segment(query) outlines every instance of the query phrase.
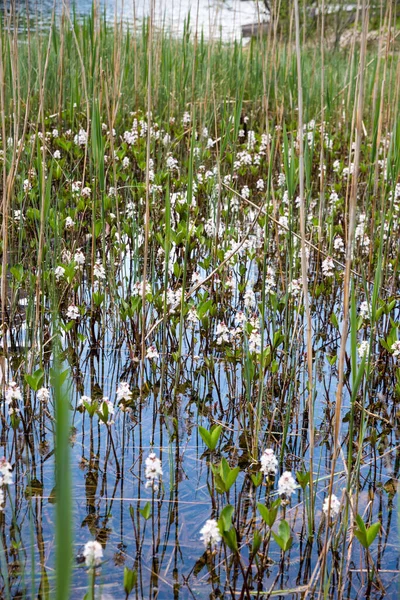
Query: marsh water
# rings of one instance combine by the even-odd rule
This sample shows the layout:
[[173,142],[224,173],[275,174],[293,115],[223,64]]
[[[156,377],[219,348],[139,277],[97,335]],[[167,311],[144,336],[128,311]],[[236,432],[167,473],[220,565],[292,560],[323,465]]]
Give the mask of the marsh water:
[[[222,441],[218,451],[243,469],[228,499],[237,509],[238,526],[261,521],[254,511],[254,499],[264,502],[265,485],[255,489],[248,475],[256,466],[249,452],[252,435],[245,367],[233,357],[227,359],[210,334],[196,328],[185,327],[183,355],[178,367],[174,354],[177,348],[176,329],[169,330],[166,351],[156,359],[146,361],[141,384],[141,365],[128,349],[120,323],[109,308],[101,325],[84,317],[63,340],[65,363],[72,385],[70,392],[75,566],[71,598],[82,598],[87,588],[87,573],[80,558],[87,539],[97,539],[104,547],[104,559],[97,581],[102,599],[122,598],[123,565],[139,570],[136,598],[212,598],[228,594],[226,582],[241,589],[241,575],[235,571],[227,577],[225,560],[222,554],[215,555],[215,570],[211,578],[199,533],[206,520],[222,505],[213,485],[207,451],[198,433],[197,424],[207,425],[209,418],[223,426]],[[15,460],[15,486],[12,492],[16,520],[7,527],[3,540],[14,598],[24,591],[51,588],[54,565],[54,458],[53,411],[51,401],[46,414],[24,426],[25,431],[3,431],[2,444],[5,455]],[[362,457],[358,510],[369,510],[382,520],[384,533],[373,555],[386,591],[378,590],[370,597],[394,597],[398,588],[397,501],[396,488],[399,466],[399,445],[396,431],[385,424],[395,417],[395,405],[387,394],[384,422],[376,424],[379,446],[367,446]],[[304,409],[304,360],[298,361],[295,374],[297,395],[283,372],[266,387],[259,447],[284,447],[283,467],[295,471],[308,470],[307,413]],[[313,322],[317,378],[315,419],[317,436],[314,477],[318,477],[317,520],[327,489],[330,465],[331,431],[337,375],[325,358],[338,346],[338,331],[327,323],[322,300],[315,308],[320,317]],[[321,548],[320,543],[308,544],[303,500],[299,490],[285,514],[294,531],[294,544],[282,563],[278,546],[270,549],[269,564],[260,589],[288,589],[308,583]],[[108,396],[115,405],[116,411],[112,434],[116,455],[111,445],[107,427],[76,409],[83,394],[92,398]],[[154,493],[145,486],[144,461],[151,450],[162,460],[163,474],[161,488]],[[359,570],[359,551],[355,547],[345,591],[348,597],[358,597],[358,592],[366,583],[366,574]],[[23,324],[13,333],[8,368],[17,376],[27,353],[17,351],[25,336]],[[117,411],[115,392],[120,381],[127,381],[133,393],[132,412]],[[338,462],[335,490],[339,496],[346,484],[346,463]],[[243,307],[243,299],[236,293],[224,317]],[[296,357],[305,356],[304,340],[300,336],[292,350]],[[287,438],[282,446],[283,426],[287,410],[291,415]],[[149,501],[152,515],[146,521],[140,512]],[[158,348],[164,346],[161,332],[154,337]],[[129,261],[129,253],[123,269],[128,282]],[[248,276],[258,278],[253,266],[249,264]],[[349,409],[348,396],[343,407],[344,417]],[[39,411],[34,399],[33,413]]]
[[[153,8],[155,27],[165,29],[175,35],[182,34],[190,16],[190,28],[192,32],[203,33],[206,38],[221,38],[226,41],[234,39],[240,39],[242,26],[251,23],[256,23],[265,18],[265,12],[264,5],[251,0],[154,0]],[[99,7],[109,21],[113,23],[114,18],[131,26],[140,26],[143,20],[150,16],[151,8],[151,0],[100,0]],[[57,14],[61,14],[62,10],[67,6],[79,16],[90,16],[93,4],[91,0],[79,0],[67,2],[47,0],[31,0],[27,3],[20,2],[19,10],[24,15],[28,9],[30,16],[46,23],[54,7]]]

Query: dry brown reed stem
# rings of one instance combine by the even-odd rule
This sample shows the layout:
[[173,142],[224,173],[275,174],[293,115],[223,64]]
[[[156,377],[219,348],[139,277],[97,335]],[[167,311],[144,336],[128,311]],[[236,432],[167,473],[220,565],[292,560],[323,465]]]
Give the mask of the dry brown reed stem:
[[[355,133],[356,144],[354,158],[354,169],[351,184],[349,207],[349,222],[346,249],[346,262],[343,297],[343,320],[340,351],[338,365],[338,379],[336,395],[336,403],[334,421],[334,444],[330,477],[327,516],[328,522],[330,517],[332,495],[336,464],[340,449],[341,411],[342,407],[344,380],[344,370],[346,351],[346,346],[349,329],[349,315],[351,288],[350,290],[352,257],[356,214],[358,179],[360,163],[361,141],[363,131],[362,124],[364,101],[364,85],[366,57],[366,45],[368,26],[368,12],[366,6],[366,0],[363,0],[362,9],[362,22],[363,28],[359,68],[359,83],[356,114]],[[328,532],[325,539],[323,554],[323,560],[321,572],[321,589],[323,585],[328,547]]]
[[[7,281],[6,277],[7,263],[8,237],[8,212],[9,200],[7,186],[7,175],[6,160],[3,160],[3,167],[2,171],[3,179],[2,218],[2,243],[3,241],[2,253],[1,296],[2,335],[3,341],[3,349],[6,356],[7,352],[6,333],[7,335],[6,320],[7,290]],[[3,60],[3,47],[4,41],[2,28],[0,28],[0,105],[3,149],[3,156],[6,157],[7,147],[6,143],[7,138],[6,134],[5,117],[5,76]]]
[[[3,334],[3,338],[5,341],[6,331],[6,326],[5,317],[7,301],[7,280],[6,276],[7,268],[8,244],[8,223],[9,203],[12,193],[15,178],[23,149],[23,144],[17,144],[20,137],[19,130],[20,114],[22,101],[20,95],[20,81],[18,67],[18,39],[17,35],[18,29],[16,23],[13,29],[13,43],[11,56],[12,78],[15,83],[13,90],[14,120],[13,153],[8,175],[5,159],[3,162],[3,201],[2,206],[3,228],[3,257],[2,272],[5,276],[1,278],[1,310]],[[25,139],[28,125],[28,119],[31,103],[31,62],[30,29],[28,24],[28,64],[27,95],[25,99],[25,114],[21,139]],[[7,149],[6,142],[7,138],[5,128],[5,123],[4,68],[1,54],[0,82],[1,90],[0,94],[1,116],[1,125],[3,140],[3,152],[5,157]],[[3,48],[3,38],[0,32],[0,48]],[[5,343],[3,347],[4,353],[7,354],[7,344]]]
[[[147,91],[147,136],[146,159],[146,195],[145,216],[144,239],[144,251],[142,281],[142,319],[141,352],[141,380],[143,383],[144,377],[145,360],[146,348],[146,294],[147,272],[148,247],[150,220],[150,179],[149,175],[150,167],[151,122],[152,92],[151,94],[152,71],[152,39],[154,8],[154,0],[151,0],[150,15],[148,22],[148,31],[147,50],[148,54]],[[141,394],[143,389],[141,385]]]
[[[35,296],[36,296],[35,317],[32,345],[34,350],[36,348],[37,340],[36,332],[39,332],[41,281],[44,244],[45,218],[46,192],[46,176],[45,172],[46,158],[46,143],[43,142],[41,150],[42,154],[41,158],[42,162],[41,177],[41,194],[39,244],[38,249]],[[41,72],[41,58],[39,54],[38,58],[39,80],[40,81],[39,98],[38,123],[41,124],[43,139],[45,139],[45,117],[44,113],[45,91],[45,87],[50,55],[52,36],[52,31],[54,23],[55,11],[53,8],[52,16],[43,72]],[[32,370],[34,362],[35,353],[31,352],[31,363],[28,368]],[[40,53],[40,45],[38,51]]]
[[322,225],[322,218],[325,201],[325,180],[324,147],[325,117],[324,99],[325,93],[325,87],[324,83],[325,77],[325,56],[324,52],[325,48],[325,0],[322,0],[321,5],[321,20],[320,43],[321,64],[320,81],[321,90],[320,94],[321,102],[321,126],[320,133],[321,137],[320,160],[320,195],[319,218],[318,240],[320,245],[322,241],[323,228]]
[[294,2],[295,12],[296,56],[297,62],[298,84],[298,132],[299,154],[299,181],[300,203],[300,222],[301,244],[301,259],[302,281],[305,311],[307,326],[307,351],[308,383],[308,410],[309,432],[309,449],[310,471],[309,485],[310,487],[310,535],[314,528],[314,500],[313,477],[314,439],[313,384],[312,331],[311,311],[310,310],[308,288],[308,262],[306,253],[305,212],[304,167],[304,143],[303,120],[303,100],[302,81],[301,58],[299,9],[298,0]]

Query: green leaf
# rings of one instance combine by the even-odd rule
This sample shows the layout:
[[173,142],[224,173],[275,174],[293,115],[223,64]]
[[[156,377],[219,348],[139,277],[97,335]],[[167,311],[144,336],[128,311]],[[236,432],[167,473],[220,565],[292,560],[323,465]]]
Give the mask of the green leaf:
[[222,534],[227,531],[229,531],[232,525],[232,519],[234,512],[234,508],[232,505],[228,504],[229,505],[225,506],[221,512],[220,517],[218,523],[220,530],[221,534]]
[[44,372],[41,368],[36,371],[32,375],[26,374],[24,375],[25,380],[31,388],[33,391],[37,392],[38,390],[41,386],[44,376]]
[[339,325],[338,320],[336,314],[332,312],[330,318],[331,323],[335,328],[339,330]]
[[261,534],[259,530],[255,530],[254,532],[254,536],[252,546],[252,553],[255,554],[257,553],[261,545],[263,539]]
[[128,596],[132,591],[137,581],[137,572],[136,570],[132,570],[126,567],[124,569],[124,590],[127,595]]
[[200,426],[198,427],[200,435],[208,448],[211,451],[215,450],[217,444],[222,430],[222,426],[218,425],[212,426],[210,431]]
[[373,524],[367,529],[367,539],[368,547],[370,547],[379,533],[381,526],[381,524],[382,523],[378,522]]
[[151,507],[150,502],[147,502],[143,508],[144,509],[139,509],[140,512],[146,521],[147,520],[151,517]]
[[230,472],[227,477],[225,483],[228,491],[230,489],[235,482],[240,472],[240,468],[238,467],[234,467]]
[[286,520],[282,520],[279,525],[278,530],[278,535],[273,531],[271,532],[275,540],[281,548],[283,552],[287,551],[291,547],[293,540],[291,536],[290,527]]
[[233,526],[229,531],[225,531],[223,534],[223,538],[226,544],[232,551],[237,552],[238,548],[236,530]]
[[251,474],[251,479],[255,487],[258,487],[262,482],[263,476],[262,472],[257,472],[259,473]]
[[272,528],[276,520],[277,515],[280,504],[280,499],[277,499],[272,505],[270,509],[269,509],[264,505],[260,503],[257,504],[258,509],[262,518],[269,528]]
[[202,426],[198,426],[198,429],[201,437],[206,446],[210,449],[211,443],[211,438],[210,434],[207,429],[203,428]]
[[211,429],[210,436],[211,434],[211,443],[210,450],[214,450],[215,449],[219,439],[222,430],[222,426],[220,425],[214,425]]
[[302,489],[304,490],[309,483],[310,481],[310,472],[303,472],[298,471],[296,474],[297,479]]

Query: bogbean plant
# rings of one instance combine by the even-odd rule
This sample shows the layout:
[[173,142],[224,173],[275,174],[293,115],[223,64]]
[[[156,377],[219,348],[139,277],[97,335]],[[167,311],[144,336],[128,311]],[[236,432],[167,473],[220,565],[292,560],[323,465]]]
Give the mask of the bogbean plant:
[[[2,151],[1,158],[5,184],[2,218],[2,338],[5,363],[3,429],[15,439],[54,430],[56,458],[56,588],[59,599],[69,597],[72,548],[71,508],[72,488],[69,452],[71,416],[81,413],[82,432],[89,430],[89,449],[83,446],[82,459],[88,481],[97,477],[99,457],[94,450],[95,431],[105,432],[104,473],[113,460],[117,482],[124,478],[115,425],[135,428],[152,393],[170,430],[170,486],[173,491],[172,447],[178,398],[186,392],[185,371],[190,364],[195,382],[202,376],[211,392],[203,402],[197,397],[199,443],[204,442],[212,516],[197,533],[206,550],[195,570],[207,565],[212,586],[217,586],[217,557],[223,557],[228,570],[224,586],[234,597],[231,581],[240,581],[241,597],[250,597],[250,584],[261,594],[276,550],[281,554],[280,573],[284,572],[287,553],[298,548],[292,502],[304,509],[307,542],[323,549],[316,575],[326,595],[330,584],[327,562],[339,564],[342,578],[348,549],[355,537],[364,549],[370,582],[376,575],[371,547],[382,529],[372,513],[360,516],[359,485],[366,452],[384,454],[390,441],[384,425],[396,423],[383,397],[388,385],[400,397],[398,274],[398,237],[400,226],[400,132],[398,114],[398,57],[388,51],[382,60],[372,52],[365,70],[365,92],[353,248],[348,253],[350,189],[354,178],[354,129],[351,124],[357,101],[354,66],[359,51],[323,55],[314,48],[303,48],[304,127],[298,132],[298,78],[291,44],[278,44],[276,39],[252,40],[249,47],[183,36],[179,41],[164,31],[157,35],[146,22],[139,36],[91,19],[81,22],[65,14],[65,20],[45,34],[47,46],[38,32],[26,31],[14,50],[11,30],[2,23]],[[328,484],[321,451],[310,466],[310,399],[315,409],[318,438],[332,460],[333,397],[320,406],[321,385],[336,379],[341,347],[346,350],[346,413],[338,415],[336,431],[343,446],[346,481],[334,472]],[[89,347],[92,359],[104,345],[128,350],[131,383],[122,379],[105,397],[103,387],[85,384],[80,361]],[[147,525],[154,527],[155,504],[165,496],[162,458],[152,441],[141,473],[152,500],[130,513],[140,555]],[[105,572],[105,542],[89,539],[82,554],[90,578],[88,598],[95,598],[97,574]],[[304,338],[306,318],[301,263],[301,244],[305,244],[312,329],[312,382],[307,371]],[[340,337],[343,330],[343,275],[351,260],[350,338]],[[137,563],[124,569],[123,586],[126,597],[139,589]],[[306,239],[300,240],[300,202],[304,201]],[[77,394],[75,405],[64,386],[69,372]],[[305,198],[299,199],[300,159],[304,168]],[[173,380],[173,401],[163,395],[168,376]],[[228,392],[224,398],[217,382],[223,368]],[[19,462],[16,440],[6,461]],[[299,138],[304,140],[304,157],[299,157]],[[237,493],[242,484],[249,498]],[[16,72],[19,87],[11,85]],[[291,456],[292,437],[297,456]],[[7,587],[3,552],[2,571]]]

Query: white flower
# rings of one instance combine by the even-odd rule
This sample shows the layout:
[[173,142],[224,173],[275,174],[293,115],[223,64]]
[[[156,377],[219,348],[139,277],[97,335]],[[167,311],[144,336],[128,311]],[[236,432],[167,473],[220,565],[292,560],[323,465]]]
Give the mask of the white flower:
[[333,260],[329,255],[322,263],[322,272],[325,277],[332,277],[334,274],[334,264]]
[[57,282],[64,277],[65,273],[65,268],[61,266],[57,266],[54,270],[54,274]]
[[176,159],[171,155],[167,156],[166,165],[169,171],[171,172],[175,171],[173,170],[179,171],[179,164],[177,159]]
[[[140,281],[133,284],[131,292],[132,296],[142,296],[143,286],[143,282]],[[145,288],[145,295],[151,295],[152,291],[151,285],[147,282],[146,281]]]
[[220,542],[222,538],[216,519],[208,519],[200,532],[201,535],[200,540],[203,541],[205,547],[214,546]]
[[187,319],[189,323],[196,323],[200,320],[199,319],[196,308],[193,305],[189,310],[187,315]]
[[83,555],[85,558],[85,562],[87,567],[91,567],[98,566],[101,562],[102,557],[103,559],[103,551],[102,547],[100,543],[96,541],[88,541],[85,545]]
[[393,356],[396,357],[400,355],[400,341],[397,341],[392,344],[391,349],[393,353]]
[[278,483],[278,492],[279,496],[284,496],[288,498],[293,494],[298,487],[293,476],[290,471],[285,471],[281,476]]
[[183,115],[182,122],[183,126],[187,127],[188,126],[190,125],[191,121],[191,116],[189,112],[185,112]]
[[262,179],[258,179],[256,186],[257,190],[262,191],[264,190],[264,180]]
[[241,196],[246,199],[248,199],[250,196],[250,190],[248,186],[243,186],[243,188],[241,190]]
[[72,229],[74,227],[75,223],[72,218],[68,216],[65,220],[65,228],[68,229]]
[[255,353],[253,352],[259,353],[261,349],[261,334],[257,331],[253,331],[250,335],[248,340],[249,346],[249,352],[251,353]]
[[75,252],[74,257],[74,261],[78,267],[83,266],[85,263],[85,256],[81,249],[80,248]]
[[80,193],[81,191],[82,186],[82,182],[80,181],[73,181],[71,187],[71,193],[75,195]]
[[344,253],[345,252],[345,248],[343,240],[340,236],[336,236],[334,240],[334,249],[339,252],[342,253]]
[[225,323],[224,320],[217,325],[216,332],[217,338],[216,342],[219,346],[220,345],[225,342],[229,342],[229,329]]
[[275,475],[277,471],[278,461],[272,449],[266,449],[263,453],[260,460],[261,466],[260,470],[266,476],[271,475]]
[[2,477],[1,484],[4,485],[11,485],[13,484],[12,477],[12,468],[10,463],[9,463],[4,457],[0,459],[0,472]]
[[159,482],[163,474],[162,465],[160,459],[156,457],[156,453],[151,452],[147,458],[146,457],[145,466],[146,488],[150,487],[155,491],[157,491]]
[[12,381],[7,384],[5,392],[5,401],[8,405],[9,404],[14,400],[14,401],[18,401],[22,400],[22,394],[19,386],[13,381]]
[[93,274],[95,278],[102,280],[104,280],[106,277],[105,269],[103,265],[98,262],[97,261],[94,265],[93,270]]
[[59,160],[61,159],[61,154],[59,150],[55,150],[54,153],[54,159]]
[[247,308],[254,308],[256,303],[256,300],[254,291],[250,288],[248,288],[245,293],[244,298],[244,303]]
[[[331,518],[335,518],[339,513],[340,509],[340,502],[336,495],[332,494],[330,498],[331,498],[330,503],[331,504],[330,509],[330,514]],[[323,504],[323,511],[326,516],[327,516],[328,512],[329,501],[329,497],[326,497]]]
[[295,279],[290,282],[288,288],[288,293],[293,296],[296,297],[299,295],[302,288],[302,281],[300,277],[299,279]]
[[78,134],[74,136],[74,143],[77,145],[81,146],[85,146],[87,143],[87,132],[83,129],[81,127]]
[[91,397],[83,395],[82,395],[78,402],[78,407],[81,406],[85,407],[84,406],[85,403],[89,405],[93,404],[92,403],[92,401]]
[[128,401],[131,400],[132,396],[132,392],[130,391],[129,384],[126,382],[120,382],[120,383],[117,389],[116,396],[117,401],[119,402],[122,400]]
[[25,219],[24,215],[23,215],[21,210],[14,210],[14,219],[16,222],[20,222],[22,220],[20,219],[25,220]]
[[48,388],[44,387],[43,387],[38,390],[37,395],[38,400],[43,403],[47,403],[49,401],[50,397],[50,392]]
[[370,309],[369,305],[367,301],[363,301],[360,305],[359,310],[359,315],[364,319],[370,318],[369,317],[370,313]]
[[358,347],[358,354],[361,359],[365,357],[368,352],[369,346],[369,341],[365,340],[366,341],[362,341]]
[[4,509],[5,497],[4,492],[1,488],[0,491],[0,511],[3,511]]
[[72,304],[72,305],[69,306],[67,310],[67,317],[72,320],[76,320],[78,319],[80,315],[78,307]]
[[157,359],[159,358],[159,354],[155,346],[153,345],[151,345],[147,350],[146,354],[146,358],[151,359]]
[[203,280],[203,279],[199,272],[193,272],[191,279],[191,281],[193,284],[197,284]]

